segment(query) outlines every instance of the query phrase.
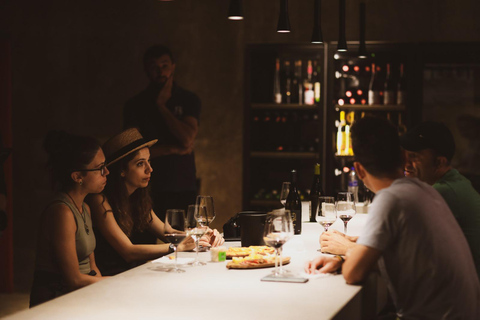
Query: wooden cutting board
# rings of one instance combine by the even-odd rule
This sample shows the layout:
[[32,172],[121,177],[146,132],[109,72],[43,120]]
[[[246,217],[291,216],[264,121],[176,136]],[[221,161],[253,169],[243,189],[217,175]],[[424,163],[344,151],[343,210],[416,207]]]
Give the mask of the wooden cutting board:
[[[228,262],[225,266],[229,269],[253,269],[262,268],[273,267],[275,266],[275,262],[259,264],[235,264],[232,262]],[[290,257],[283,257],[282,264],[286,265],[290,263]]]

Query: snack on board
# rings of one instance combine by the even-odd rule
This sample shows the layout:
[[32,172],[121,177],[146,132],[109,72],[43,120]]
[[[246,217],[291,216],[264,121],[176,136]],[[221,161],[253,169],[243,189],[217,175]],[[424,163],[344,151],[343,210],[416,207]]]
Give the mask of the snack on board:
[[246,257],[252,254],[258,254],[263,256],[270,255],[274,254],[274,249],[270,247],[266,246],[251,246],[249,247],[232,247],[228,248],[227,253],[226,252],[227,259],[232,259],[236,257]]
[[[230,269],[247,269],[258,268],[271,267],[275,266],[275,255],[268,255],[256,254],[254,253],[250,255],[245,257],[233,257],[231,262],[227,263],[226,267]],[[284,257],[282,261],[283,264],[288,264],[290,261],[290,257]]]

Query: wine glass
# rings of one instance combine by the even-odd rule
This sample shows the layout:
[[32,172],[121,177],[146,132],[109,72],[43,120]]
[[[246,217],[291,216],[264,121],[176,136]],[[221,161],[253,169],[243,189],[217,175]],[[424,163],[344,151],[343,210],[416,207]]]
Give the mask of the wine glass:
[[[287,222],[289,225],[289,230],[285,236],[285,242],[291,239],[294,235],[293,219],[289,210],[282,209],[278,209],[285,211],[286,219],[287,217]],[[277,249],[280,255],[279,268],[279,273],[284,275],[290,273],[290,271],[284,268],[283,267],[283,246]],[[271,272],[275,274],[275,270]],[[276,211],[278,210],[273,210]]]
[[206,222],[206,217],[205,210],[199,210],[197,205],[189,205],[187,212],[187,235],[192,237],[195,241],[196,249],[196,253],[195,260],[188,264],[194,266],[203,266],[207,264],[198,260],[199,245],[199,241],[202,236],[207,232],[207,226],[201,226],[197,221],[199,217],[203,217]]
[[335,201],[334,197],[328,196],[318,196],[318,208],[316,216],[316,221],[324,227],[325,232],[329,230],[327,229],[335,222],[337,218]]
[[278,267],[279,249],[292,237],[293,231],[293,227],[292,220],[290,216],[290,212],[287,210],[277,210],[268,214],[265,223],[264,236],[264,240],[267,245],[275,249],[275,267],[274,274],[271,276],[277,278],[282,277]]
[[344,222],[344,233],[347,234],[347,224],[353,217],[356,213],[356,209],[354,200],[352,192],[339,192],[337,196],[337,200],[336,205],[337,216]]
[[284,207],[287,199],[290,187],[290,182],[283,182],[282,185],[282,187],[280,195],[280,202],[281,202]]
[[215,214],[213,198],[212,196],[207,196],[199,195],[196,199],[196,207],[197,205],[199,211],[204,210],[205,214],[204,215],[200,215],[197,217],[197,221],[201,226],[205,226],[209,227],[211,222],[215,219]]
[[175,265],[174,269],[167,270],[169,272],[182,273],[186,271],[178,268],[177,263],[177,247],[179,243],[187,237],[186,230],[186,226],[185,211],[178,209],[169,209],[166,211],[166,215],[164,227],[165,228],[164,233],[165,237],[169,242],[173,244],[174,248],[175,256]]

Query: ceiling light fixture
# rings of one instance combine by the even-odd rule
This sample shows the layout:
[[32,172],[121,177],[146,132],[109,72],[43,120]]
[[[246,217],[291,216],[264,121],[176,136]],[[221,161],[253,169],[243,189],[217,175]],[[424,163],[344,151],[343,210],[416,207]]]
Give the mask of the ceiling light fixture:
[[360,38],[360,43],[358,53],[358,57],[363,59],[367,58],[367,53],[365,41],[366,21],[366,5],[363,1],[361,4],[360,2],[360,20],[359,18],[360,24],[359,28],[360,32],[360,35],[359,40]]
[[230,2],[228,14],[228,19],[231,20],[242,20],[244,19],[243,12],[243,5],[242,0],[230,0]]
[[290,30],[290,25],[288,13],[288,0],[280,0],[280,13],[277,26],[277,32],[280,33],[288,33],[292,30]]
[[337,51],[344,52],[348,51],[347,50],[346,36],[345,25],[346,21],[345,20],[345,9],[346,3],[345,5],[346,0],[339,0],[339,38],[338,42]]
[[321,27],[321,0],[314,0],[314,23],[311,41],[311,43],[315,43],[319,44],[323,43],[323,37]]

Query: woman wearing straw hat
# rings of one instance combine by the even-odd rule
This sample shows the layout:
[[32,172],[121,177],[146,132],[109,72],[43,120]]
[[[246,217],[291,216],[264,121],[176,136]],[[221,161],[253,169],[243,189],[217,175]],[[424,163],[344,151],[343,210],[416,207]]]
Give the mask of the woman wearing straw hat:
[[[137,128],[130,128],[108,140],[103,146],[111,176],[103,194],[91,195],[88,200],[91,207],[98,243],[96,251],[97,264],[104,275],[114,275],[129,269],[148,260],[154,259],[173,252],[171,244],[156,244],[156,238],[164,240],[164,224],[152,210],[152,203],[148,188],[149,182],[153,169],[150,165],[150,153],[149,148],[158,140],[144,140]],[[214,246],[222,244],[224,240],[216,230],[200,240],[207,246]],[[195,246],[193,239],[189,237],[178,246],[179,251],[192,250]]]
[[105,165],[105,156],[98,142],[94,138],[73,135],[60,131],[51,131],[47,135],[44,143],[44,147],[49,155],[49,163],[54,184],[59,190],[42,214],[40,225],[34,280],[30,297],[30,307],[47,301],[71,291],[101,280],[102,276],[95,263],[94,252],[96,243],[89,208],[84,202],[85,197],[90,193],[98,193],[102,191],[106,183],[109,172]]

